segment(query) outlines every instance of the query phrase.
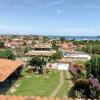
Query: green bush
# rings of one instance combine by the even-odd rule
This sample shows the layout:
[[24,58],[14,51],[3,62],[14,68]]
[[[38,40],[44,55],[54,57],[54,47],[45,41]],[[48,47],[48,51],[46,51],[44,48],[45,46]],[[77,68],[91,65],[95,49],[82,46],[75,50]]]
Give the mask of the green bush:
[[3,58],[14,60],[15,60],[15,56],[12,52],[11,50],[3,50],[1,51],[0,52],[0,57]]
[[87,75],[90,76],[91,75],[99,80],[100,83],[100,56],[97,56],[93,55],[91,59],[92,60],[87,61],[85,64]]
[[0,42],[0,48],[3,48],[4,46],[4,42]]
[[62,58],[63,56],[62,52],[58,51],[55,51],[57,52],[53,54],[52,57],[53,60],[57,60]]

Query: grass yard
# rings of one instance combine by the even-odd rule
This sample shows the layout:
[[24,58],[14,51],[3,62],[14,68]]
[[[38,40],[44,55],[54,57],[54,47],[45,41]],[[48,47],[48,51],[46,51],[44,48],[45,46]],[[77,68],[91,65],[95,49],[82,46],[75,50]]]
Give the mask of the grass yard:
[[59,83],[59,72],[55,72],[55,71],[50,72],[47,74],[48,78],[45,77],[47,76],[41,75],[40,74],[38,78],[37,75],[33,73],[33,75],[31,75],[27,74],[24,70],[22,73],[24,75],[24,79],[21,80],[16,83],[19,84],[19,87],[17,87],[15,92],[9,95],[15,95],[30,96],[50,96],[52,92]]

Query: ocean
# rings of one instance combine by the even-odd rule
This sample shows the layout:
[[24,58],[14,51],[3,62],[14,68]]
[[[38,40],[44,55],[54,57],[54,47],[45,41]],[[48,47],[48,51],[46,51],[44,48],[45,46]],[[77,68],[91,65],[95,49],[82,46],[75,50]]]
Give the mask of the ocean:
[[47,36],[51,39],[58,39],[59,41],[60,37],[65,37],[66,40],[100,40],[100,36]]

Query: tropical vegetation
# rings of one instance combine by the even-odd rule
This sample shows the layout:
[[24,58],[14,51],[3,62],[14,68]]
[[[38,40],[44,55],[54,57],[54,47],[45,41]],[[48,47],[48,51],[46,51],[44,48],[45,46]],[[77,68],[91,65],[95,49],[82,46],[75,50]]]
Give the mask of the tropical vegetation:
[[11,50],[1,50],[0,53],[0,57],[3,58],[14,60],[15,60],[16,56],[14,54]]
[[33,67],[35,71],[40,72],[38,73],[43,73],[43,69],[47,66],[45,66],[47,62],[47,59],[45,57],[41,56],[34,56],[29,60],[28,65],[29,65]]
[[86,67],[87,75],[90,76],[91,76],[98,79],[100,83],[100,56],[97,56],[93,55],[91,59],[92,60],[87,61],[85,65]]

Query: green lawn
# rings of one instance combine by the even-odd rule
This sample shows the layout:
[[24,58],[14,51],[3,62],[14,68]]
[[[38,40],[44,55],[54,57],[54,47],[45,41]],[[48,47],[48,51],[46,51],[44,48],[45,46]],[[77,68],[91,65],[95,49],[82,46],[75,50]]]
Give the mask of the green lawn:
[[[45,77],[47,76],[41,75],[40,74],[38,78],[36,74],[34,74],[31,76],[23,71],[24,79],[21,80],[16,83],[21,85],[15,89],[17,90],[12,94],[9,95],[15,95],[30,96],[50,96],[52,92],[59,83],[59,72],[57,72],[53,71],[47,74],[48,78]],[[24,77],[27,76],[29,77]]]

